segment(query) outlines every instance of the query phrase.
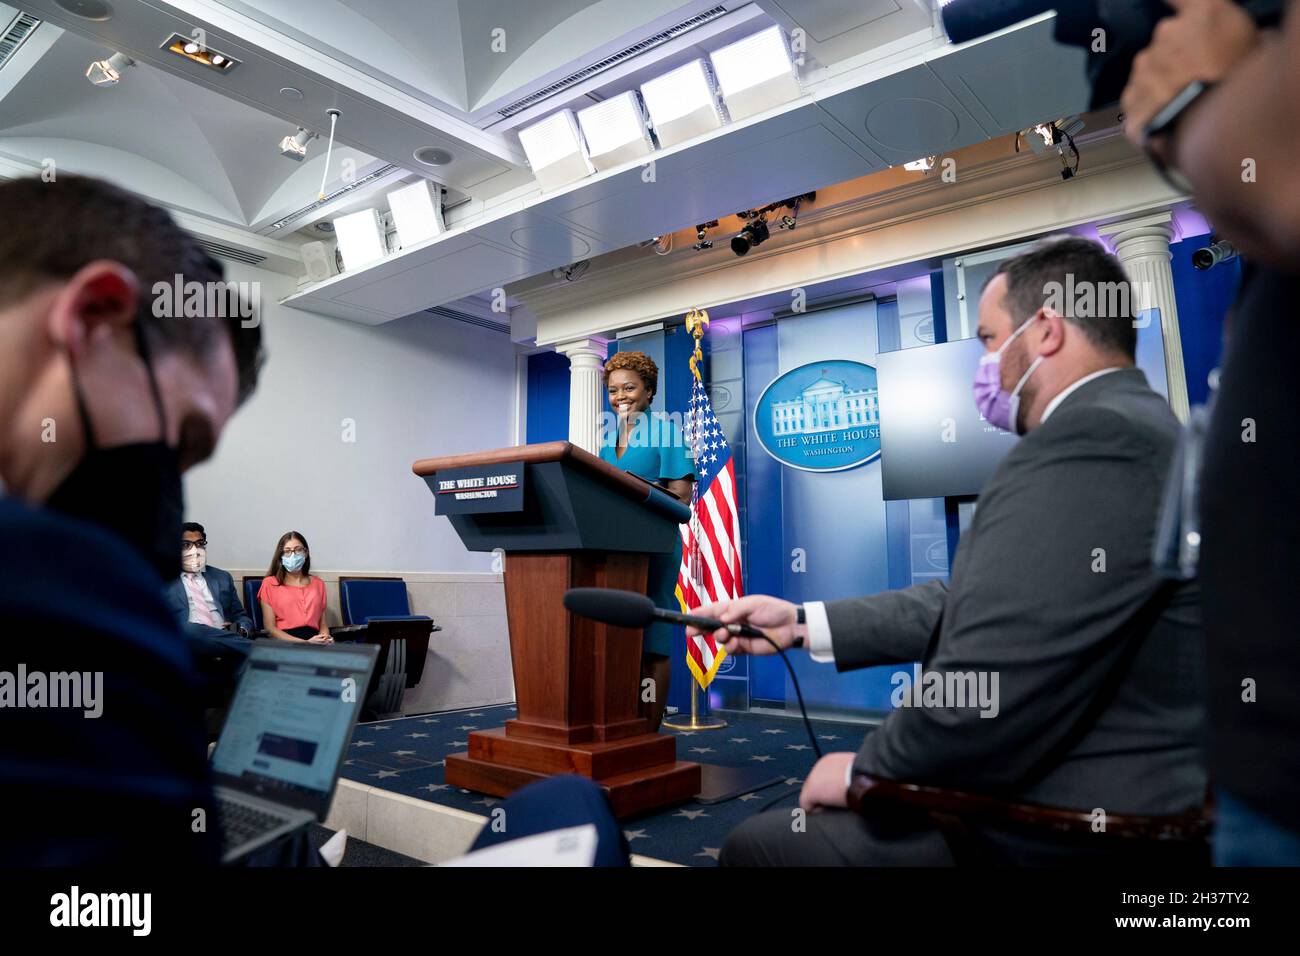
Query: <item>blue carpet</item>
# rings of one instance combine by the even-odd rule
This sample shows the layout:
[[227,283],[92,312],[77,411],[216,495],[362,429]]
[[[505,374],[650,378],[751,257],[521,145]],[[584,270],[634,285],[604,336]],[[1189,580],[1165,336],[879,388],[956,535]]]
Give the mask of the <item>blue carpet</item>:
[[[800,718],[729,712],[723,715],[730,726],[718,731],[683,732],[664,730],[680,738],[677,744],[678,759],[735,767],[760,767],[785,779],[783,783],[719,804],[704,805],[691,801],[666,810],[622,822],[633,853],[686,865],[713,866],[724,837],[739,823],[777,797],[787,796],[774,806],[787,811],[797,805],[797,792],[816,758]],[[358,724],[342,772],[345,779],[486,816],[500,799],[445,784],[443,762],[447,755],[467,750],[467,733],[499,726],[516,713],[513,704]],[[823,751],[857,750],[869,726],[818,720],[812,722]]]

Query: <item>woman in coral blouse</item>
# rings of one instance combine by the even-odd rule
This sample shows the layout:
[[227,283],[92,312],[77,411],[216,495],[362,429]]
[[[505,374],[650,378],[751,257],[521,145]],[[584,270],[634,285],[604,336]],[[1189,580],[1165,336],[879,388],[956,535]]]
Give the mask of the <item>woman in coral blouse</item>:
[[323,581],[310,575],[310,551],[305,539],[299,532],[289,531],[281,537],[270,566],[258,593],[265,630],[273,638],[289,641],[328,644],[333,642],[325,623],[326,593]]

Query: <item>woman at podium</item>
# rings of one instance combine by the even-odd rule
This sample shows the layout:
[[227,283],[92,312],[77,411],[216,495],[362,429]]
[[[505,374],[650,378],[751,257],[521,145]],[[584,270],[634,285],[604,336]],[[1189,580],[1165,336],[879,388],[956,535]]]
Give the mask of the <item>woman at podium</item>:
[[[616,353],[604,366],[610,412],[609,427],[602,429],[601,459],[664,488],[688,505],[691,499],[695,465],[681,429],[667,417],[648,412],[658,385],[658,367],[650,357],[638,351]],[[658,621],[645,630],[643,640],[642,679],[654,680],[655,701],[641,703],[641,714],[650,721],[653,732],[658,730],[666,704],[671,668],[672,625]],[[658,607],[679,607],[674,593],[681,562],[680,544],[673,553],[649,555],[648,595]]]

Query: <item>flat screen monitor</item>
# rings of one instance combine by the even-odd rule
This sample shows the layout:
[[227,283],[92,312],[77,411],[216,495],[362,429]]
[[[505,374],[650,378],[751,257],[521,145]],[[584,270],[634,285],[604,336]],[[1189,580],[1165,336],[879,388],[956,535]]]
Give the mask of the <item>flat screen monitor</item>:
[[877,355],[883,496],[887,500],[976,495],[1018,437],[996,428],[983,419],[975,407],[972,386],[977,365],[984,348],[977,338],[968,338],[946,343],[902,349]]

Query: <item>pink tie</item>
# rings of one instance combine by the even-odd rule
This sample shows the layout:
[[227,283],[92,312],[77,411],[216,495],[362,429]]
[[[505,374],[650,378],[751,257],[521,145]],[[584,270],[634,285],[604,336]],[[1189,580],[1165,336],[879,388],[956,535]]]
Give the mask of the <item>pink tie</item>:
[[184,573],[183,577],[191,599],[190,604],[198,619],[196,623],[200,623],[215,627],[216,622],[209,608],[198,579],[198,575],[193,573]]

